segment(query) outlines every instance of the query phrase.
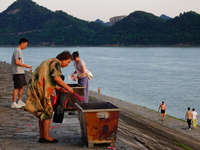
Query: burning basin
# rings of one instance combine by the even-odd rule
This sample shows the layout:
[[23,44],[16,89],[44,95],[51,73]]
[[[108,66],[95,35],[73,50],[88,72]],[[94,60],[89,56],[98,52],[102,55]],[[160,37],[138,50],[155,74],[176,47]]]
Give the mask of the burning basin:
[[[73,109],[77,109],[75,105],[75,103],[80,103],[80,101],[75,95],[68,93],[66,93],[66,100],[68,100],[66,107],[66,109],[70,110]],[[84,87],[79,84],[68,84],[68,86],[69,86],[73,89],[76,94],[78,94],[78,95],[83,97],[84,95],[84,91],[85,87]]]
[[111,146],[115,146],[117,133],[118,121],[118,117],[120,109],[112,104],[108,102],[100,102],[96,103],[75,103],[76,107],[78,108],[79,120],[83,139],[88,143],[88,147],[94,147],[94,144],[107,143],[111,144],[109,145]]

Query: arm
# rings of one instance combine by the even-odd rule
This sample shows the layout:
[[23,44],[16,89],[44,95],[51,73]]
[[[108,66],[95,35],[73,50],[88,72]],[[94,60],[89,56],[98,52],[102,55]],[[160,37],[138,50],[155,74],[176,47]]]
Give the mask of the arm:
[[161,104],[158,109],[158,113],[161,107]]
[[[53,76],[54,81],[61,86],[66,89],[69,93],[74,93],[74,90],[69,86],[59,77],[55,76],[54,78]],[[59,88],[59,86],[56,86],[56,90],[57,89],[61,89],[61,87]]]
[[15,63],[16,65],[28,68],[31,68],[32,66],[21,63],[19,59],[17,59],[16,61],[15,59]]
[[72,74],[73,75],[77,73],[75,70]]
[[187,112],[185,115],[185,120],[187,120]]
[[78,78],[76,80],[79,78],[80,78],[86,75],[87,74],[87,70],[85,66],[82,66],[83,73],[76,77]]

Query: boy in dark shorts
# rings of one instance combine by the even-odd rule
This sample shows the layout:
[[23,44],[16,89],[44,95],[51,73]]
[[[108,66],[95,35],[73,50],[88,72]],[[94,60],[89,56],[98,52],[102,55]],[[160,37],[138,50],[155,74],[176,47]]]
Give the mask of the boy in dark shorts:
[[[13,94],[13,98],[11,106],[11,108],[20,108],[26,105],[25,104],[24,102],[23,104],[22,97],[24,89],[27,84],[25,77],[25,72],[24,67],[28,68],[32,68],[32,66],[25,64],[24,65],[24,60],[23,55],[21,51],[22,50],[26,48],[28,44],[28,40],[25,38],[23,38],[19,40],[19,44],[17,48],[14,50],[11,62],[11,67],[13,75],[14,87]],[[18,103],[16,103],[17,99],[18,96]]]
[[165,112],[166,110],[166,106],[163,100],[161,105],[160,103],[159,109],[158,107],[158,112],[161,108],[161,120],[164,121]]

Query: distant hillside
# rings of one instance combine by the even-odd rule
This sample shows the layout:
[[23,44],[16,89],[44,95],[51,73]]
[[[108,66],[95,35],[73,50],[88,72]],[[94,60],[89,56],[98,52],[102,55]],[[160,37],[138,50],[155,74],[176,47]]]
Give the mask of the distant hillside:
[[159,17],[165,20],[171,19],[172,18],[163,14]]
[[106,22],[106,23],[99,19],[96,19],[95,22],[98,23],[108,26],[109,26],[109,22]]
[[167,19],[163,19],[162,17],[158,17],[152,14],[141,11],[137,11],[132,13],[112,26],[106,26],[99,21],[93,22],[89,22],[73,17],[62,11],[57,11],[53,12],[46,8],[39,5],[31,0],[18,0],[12,4],[4,11],[0,15],[0,46],[15,46],[18,42],[19,38],[24,37],[28,38],[30,42],[29,44],[33,46],[101,46],[105,45],[114,46],[158,46],[186,45],[189,46],[200,46],[200,15],[192,11],[181,14],[175,18]]
[[87,22],[76,18],[71,16],[64,12],[60,11],[53,12],[41,6],[30,0],[18,0],[11,5],[5,11],[0,14],[0,45],[16,45],[16,41],[21,37],[26,37],[30,40],[30,45],[50,45],[53,43],[56,45],[87,45],[87,43],[90,43],[90,37],[95,34],[96,30],[100,30],[105,28],[104,26],[98,23],[92,22]]

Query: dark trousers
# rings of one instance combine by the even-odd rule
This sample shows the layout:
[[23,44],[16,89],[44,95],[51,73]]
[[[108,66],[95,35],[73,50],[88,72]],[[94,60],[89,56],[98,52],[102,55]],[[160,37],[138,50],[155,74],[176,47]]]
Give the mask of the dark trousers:
[[191,128],[191,119],[187,119],[188,127],[189,128]]

